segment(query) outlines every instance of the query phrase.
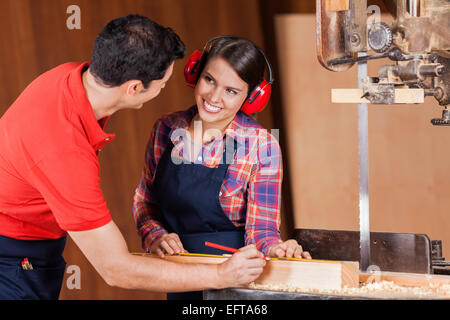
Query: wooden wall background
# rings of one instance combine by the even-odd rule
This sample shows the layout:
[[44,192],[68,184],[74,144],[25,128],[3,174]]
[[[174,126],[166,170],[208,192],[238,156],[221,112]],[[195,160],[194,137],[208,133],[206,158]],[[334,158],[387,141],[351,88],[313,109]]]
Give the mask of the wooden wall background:
[[[252,39],[264,49],[272,63],[276,80],[270,105],[257,118],[266,128],[279,128],[285,168],[282,214],[282,235],[285,239],[297,227],[358,230],[357,177],[357,144],[355,108],[328,105],[329,87],[355,86],[356,70],[342,75],[320,69],[314,53],[314,0],[109,0],[2,0],[0,6],[0,116],[25,87],[38,75],[64,62],[89,60],[95,37],[105,24],[116,17],[131,13],[139,13],[175,30],[185,42],[188,54],[198,48],[202,48],[207,39],[219,34],[234,34]],[[444,256],[450,256],[450,239],[446,238],[448,202],[449,174],[445,167],[450,157],[444,146],[450,135],[450,130],[443,128],[432,130],[428,127],[429,118],[440,114],[439,107],[394,109],[378,108],[370,113],[372,131],[370,135],[371,169],[378,179],[371,179],[371,216],[376,217],[373,226],[381,231],[431,233],[430,238],[444,240]],[[186,108],[194,102],[192,90],[184,84],[182,72],[186,58],[176,64],[173,77],[161,94],[138,111],[121,111],[113,116],[106,127],[107,131],[116,134],[116,140],[100,153],[102,189],[112,215],[127,241],[130,250],[141,250],[141,244],[136,232],[131,210],[133,194],[141,173],[146,142],[153,124],[162,114]],[[166,299],[164,294],[119,289],[107,286],[69,238],[64,255],[68,265],[78,265],[81,270],[81,289],[70,290],[64,283],[60,299]],[[287,13],[310,14],[290,40],[277,35],[276,16]],[[81,9],[81,30],[68,30],[66,24],[68,5],[78,5]],[[292,143],[292,137],[297,134],[301,138]],[[286,59],[285,53],[290,54],[291,60]]]

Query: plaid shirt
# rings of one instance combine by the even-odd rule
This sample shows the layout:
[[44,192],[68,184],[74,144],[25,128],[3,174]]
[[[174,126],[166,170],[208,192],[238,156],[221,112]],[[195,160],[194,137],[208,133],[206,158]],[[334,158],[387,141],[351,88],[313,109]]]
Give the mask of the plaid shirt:
[[[225,131],[224,138],[215,139],[201,146],[201,157],[195,163],[201,162],[204,166],[215,167],[222,162],[223,151],[224,145],[228,146],[229,141],[237,141],[237,148],[232,159],[226,152],[228,169],[219,193],[219,200],[224,213],[236,227],[245,227],[245,245],[255,243],[260,251],[267,255],[271,246],[282,242],[279,229],[280,225],[281,186],[282,180],[282,164],[281,151],[278,143],[274,136],[242,112],[238,112],[234,119]],[[165,116],[158,120],[154,126],[146,149],[144,169],[134,197],[133,214],[144,249],[148,249],[151,243],[167,232],[161,223],[161,213],[151,187],[154,179],[158,163],[170,139],[174,146],[172,152],[172,160],[188,161],[191,141],[186,135],[191,121],[197,112],[197,107],[193,106],[187,110],[173,113]]]

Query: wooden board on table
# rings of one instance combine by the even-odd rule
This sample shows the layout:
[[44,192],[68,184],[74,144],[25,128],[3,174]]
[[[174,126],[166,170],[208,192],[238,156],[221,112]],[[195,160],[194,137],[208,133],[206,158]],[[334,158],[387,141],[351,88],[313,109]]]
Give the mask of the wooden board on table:
[[[346,287],[359,287],[359,262],[348,262],[321,260],[291,259],[271,259],[267,261],[262,274],[254,283],[258,285],[271,285],[275,286],[282,285],[308,289],[340,289]],[[222,263],[230,257],[184,254],[172,256],[169,255],[165,257],[166,260],[181,263],[196,263],[215,264]],[[152,258],[159,258],[155,255],[147,255]]]
[[359,262],[346,262],[318,260],[303,260],[299,261],[293,260],[269,260],[261,276],[255,282],[255,284],[266,285],[285,285],[297,288],[330,290],[339,289],[346,287],[359,287]]

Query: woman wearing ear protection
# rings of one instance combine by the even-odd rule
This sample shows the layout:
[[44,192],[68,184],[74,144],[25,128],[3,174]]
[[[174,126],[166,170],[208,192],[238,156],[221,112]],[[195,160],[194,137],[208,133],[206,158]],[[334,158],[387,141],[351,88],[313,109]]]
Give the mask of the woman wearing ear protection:
[[[146,149],[145,166],[134,197],[133,214],[145,249],[161,256],[184,252],[212,254],[223,254],[226,252],[203,245],[207,241],[235,248],[253,244],[267,256],[282,257],[311,258],[308,252],[303,252],[301,246],[293,239],[282,242],[279,231],[282,175],[282,163],[280,147],[275,137],[247,115],[263,109],[268,101],[273,80],[271,67],[262,50],[249,40],[231,36],[219,36],[208,41],[203,51],[195,51],[188,60],[185,69],[186,82],[195,88],[194,94],[196,105],[184,111],[173,113],[163,117],[156,122]],[[267,65],[270,77],[268,82],[264,80],[264,72]],[[191,295],[178,294],[177,298],[195,298]]]

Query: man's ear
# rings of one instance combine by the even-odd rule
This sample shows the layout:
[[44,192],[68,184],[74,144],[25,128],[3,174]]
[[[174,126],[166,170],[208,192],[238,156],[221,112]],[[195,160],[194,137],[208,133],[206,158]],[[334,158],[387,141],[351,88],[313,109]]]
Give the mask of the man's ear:
[[135,96],[139,94],[144,88],[141,80],[131,80],[125,83],[126,87],[126,93],[131,96]]

